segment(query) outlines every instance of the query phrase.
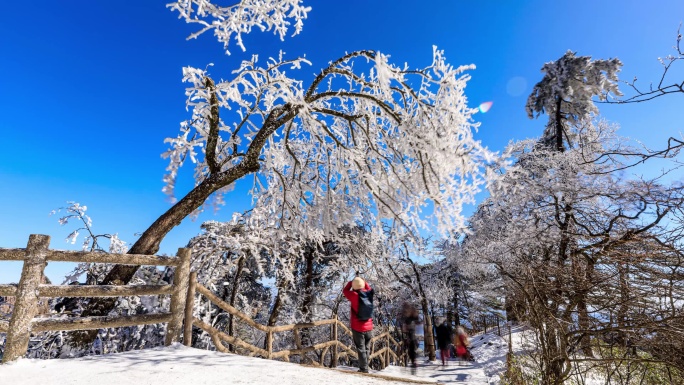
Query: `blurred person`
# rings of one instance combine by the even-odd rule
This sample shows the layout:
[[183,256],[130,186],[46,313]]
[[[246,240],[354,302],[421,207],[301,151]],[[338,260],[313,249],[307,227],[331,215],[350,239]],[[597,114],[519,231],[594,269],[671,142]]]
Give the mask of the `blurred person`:
[[415,306],[408,302],[404,302],[402,306],[401,317],[400,316],[403,338],[403,344],[405,349],[406,349],[413,368],[417,368],[416,357],[416,349],[418,344],[416,337],[416,325],[420,322],[418,310]]
[[456,334],[454,337],[454,344],[456,351],[457,357],[462,358],[469,361],[473,361],[474,360],[468,348],[469,348],[470,344],[468,336],[462,326],[458,326],[456,330]]
[[449,344],[451,343],[453,331],[450,325],[448,324],[446,319],[443,319],[442,323],[436,327],[436,334],[437,344],[440,351],[440,356],[442,361],[442,365],[445,366],[448,361],[450,355],[449,348]]

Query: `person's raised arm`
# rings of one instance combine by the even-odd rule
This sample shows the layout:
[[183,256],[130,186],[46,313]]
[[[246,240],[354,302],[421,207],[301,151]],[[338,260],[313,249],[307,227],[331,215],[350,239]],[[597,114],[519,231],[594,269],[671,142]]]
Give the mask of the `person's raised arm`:
[[355,299],[358,297],[358,293],[354,292],[356,291],[351,290],[352,285],[352,281],[349,281],[345,286],[343,289],[343,293],[346,298],[353,304]]

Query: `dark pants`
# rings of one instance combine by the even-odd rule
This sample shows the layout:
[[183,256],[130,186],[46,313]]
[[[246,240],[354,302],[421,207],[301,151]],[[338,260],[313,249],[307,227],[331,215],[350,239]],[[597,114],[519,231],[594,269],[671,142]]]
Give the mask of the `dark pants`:
[[418,344],[416,339],[414,330],[410,330],[404,334],[404,346],[407,351],[408,357],[414,367],[416,364],[416,351]]
[[352,334],[354,343],[356,347],[358,354],[359,369],[364,370],[368,370],[368,358],[369,344],[371,337],[372,331],[363,332],[359,332],[355,330],[352,330]]
[[440,354],[443,365],[444,365],[446,361],[447,363],[450,357],[449,350],[449,348],[447,347],[440,347]]

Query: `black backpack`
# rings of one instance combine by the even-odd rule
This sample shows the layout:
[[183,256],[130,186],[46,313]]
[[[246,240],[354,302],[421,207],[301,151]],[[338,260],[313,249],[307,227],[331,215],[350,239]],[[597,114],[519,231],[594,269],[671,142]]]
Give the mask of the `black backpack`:
[[359,298],[358,306],[357,319],[360,321],[365,321],[372,318],[373,310],[373,300],[374,290],[372,289],[368,291],[358,291],[358,300]]

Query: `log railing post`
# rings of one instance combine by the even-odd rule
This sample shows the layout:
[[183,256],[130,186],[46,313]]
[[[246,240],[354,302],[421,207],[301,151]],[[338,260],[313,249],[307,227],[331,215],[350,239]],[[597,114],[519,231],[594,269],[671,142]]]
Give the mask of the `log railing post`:
[[293,330],[296,349],[300,349],[302,348],[300,331],[299,332],[299,328],[295,327]]
[[197,282],[197,273],[191,271],[188,286],[187,295],[185,303],[184,328],[183,338],[183,342],[185,346],[192,347],[192,332],[193,320],[194,300]]
[[385,326],[385,331],[386,335],[385,338],[386,342],[385,361],[385,367],[389,366],[390,362],[390,348],[391,350],[390,343],[390,337],[389,328]]
[[179,248],[177,255],[180,260],[175,271],[173,281],[174,288],[171,297],[170,311],[172,315],[172,320],[168,323],[165,343],[167,346],[179,341],[182,327],[189,281],[191,248]]
[[273,331],[269,329],[266,336],[267,340],[267,359],[272,359],[273,351]]
[[25,258],[20,279],[15,298],[15,304],[12,312],[2,363],[9,362],[25,355],[27,351],[30,337],[30,323],[37,313],[38,309],[38,287],[41,283],[46,262],[46,255],[49,247],[50,237],[46,235],[31,234],[27,245]]
[[[333,349],[331,355],[331,367],[335,368],[337,366],[338,360],[338,344],[336,343],[333,347]],[[332,340],[339,342],[338,339],[337,315],[334,316],[334,321],[336,321],[331,324],[332,331],[331,329],[332,335]]]

